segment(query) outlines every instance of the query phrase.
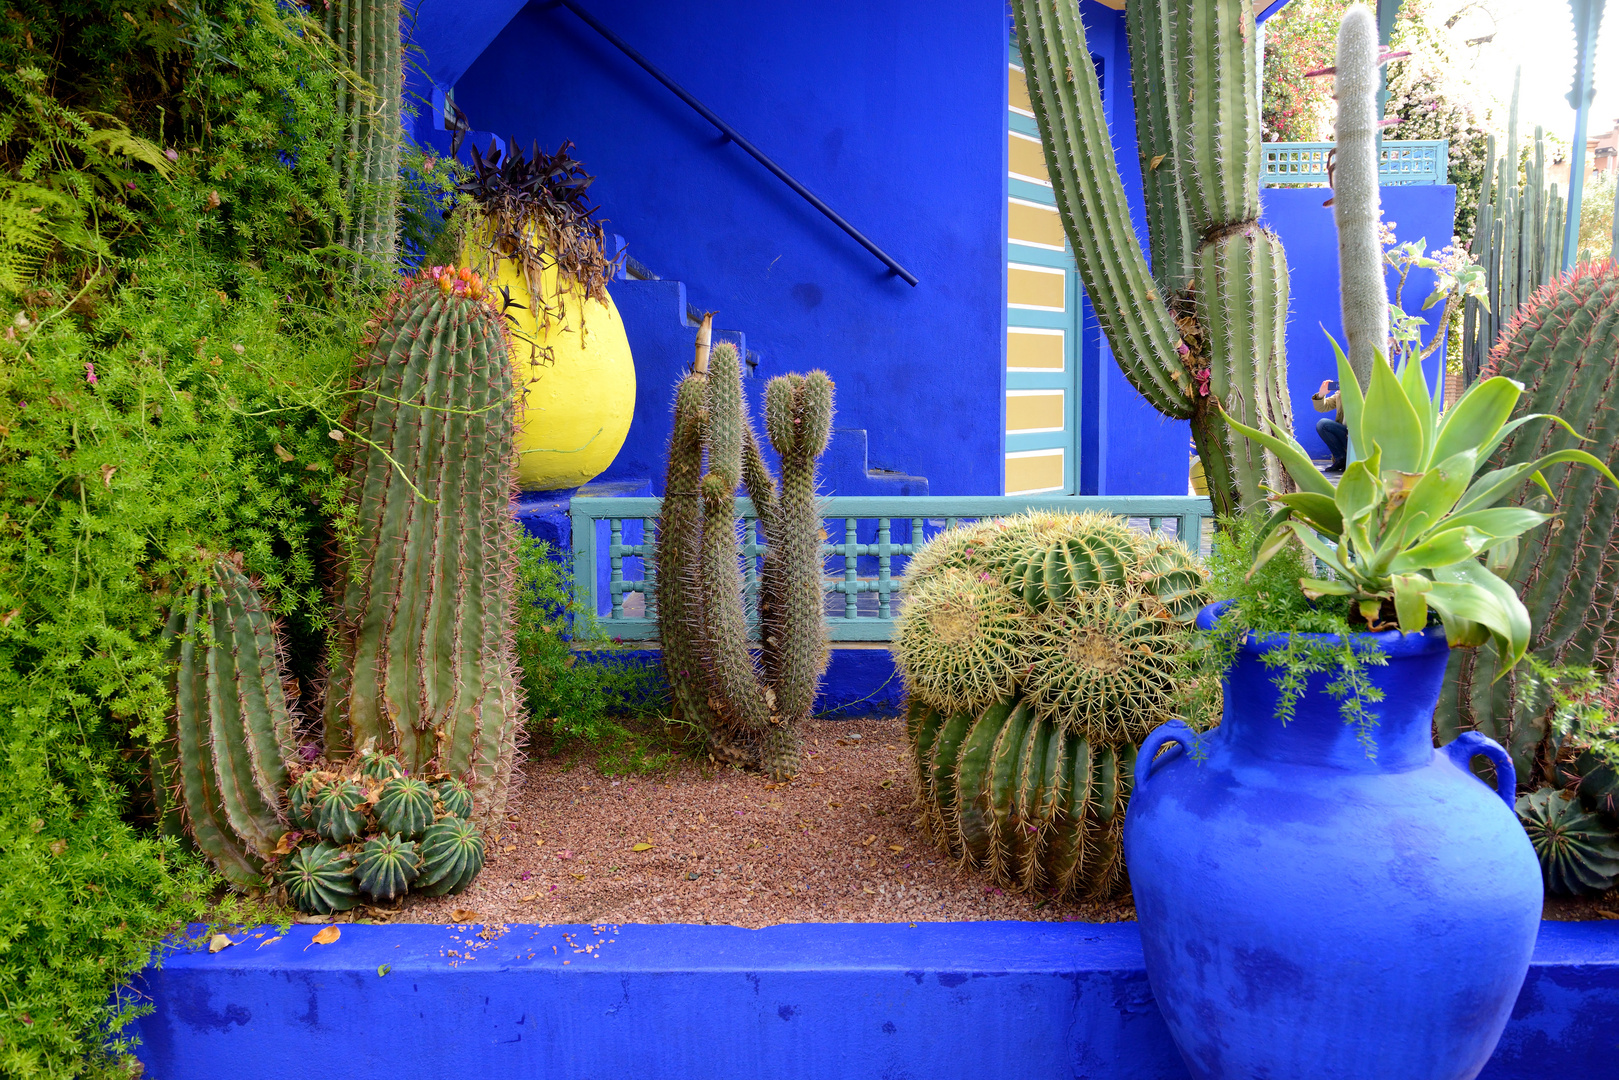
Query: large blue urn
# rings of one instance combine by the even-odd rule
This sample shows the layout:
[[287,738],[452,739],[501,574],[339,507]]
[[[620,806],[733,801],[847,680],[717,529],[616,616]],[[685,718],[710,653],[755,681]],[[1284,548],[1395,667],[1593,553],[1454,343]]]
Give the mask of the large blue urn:
[[[1472,1080],[1491,1056],[1527,972],[1541,914],[1542,886],[1537,859],[1511,808],[1515,775],[1508,755],[1494,742],[1473,732],[1435,751],[1430,726],[1448,655],[1443,630],[1436,627],[1419,634],[1371,634],[1389,661],[1368,671],[1384,692],[1370,750],[1344,722],[1325,675],[1315,676],[1287,725],[1276,714],[1278,692],[1262,654],[1284,645],[1285,636],[1250,637],[1226,677],[1223,721],[1200,739],[1177,721],[1156,729],[1142,746],[1123,839],[1152,989],[1192,1076],[1203,1080]],[[1477,754],[1494,761],[1500,791],[1492,791],[1468,770]],[[1199,613],[1199,628],[1211,630],[1219,605]]]

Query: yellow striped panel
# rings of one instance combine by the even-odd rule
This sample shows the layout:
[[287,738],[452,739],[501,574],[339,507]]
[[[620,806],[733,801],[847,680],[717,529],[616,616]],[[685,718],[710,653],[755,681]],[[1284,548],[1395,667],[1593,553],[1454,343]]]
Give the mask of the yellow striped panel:
[[1065,273],[1059,269],[1008,264],[1008,303],[1013,306],[1059,311],[1065,310]]
[[1043,491],[1064,489],[1064,452],[1060,449],[1046,451],[1021,452],[1007,455],[1005,463],[1005,491],[1007,495],[1025,494]]
[[1012,176],[1051,186],[1042,143],[1038,140],[1013,131],[1008,131],[1008,171]]
[[1009,392],[1006,403],[1007,431],[1013,433],[1047,430],[1060,432],[1065,426],[1064,392],[1059,390],[1036,392]]
[[1065,236],[1059,215],[1056,208],[1010,198],[1008,213],[1008,236],[1011,241],[1037,245],[1058,250],[1063,250]]
[[1064,335],[1062,330],[1039,330],[1028,328],[1009,328],[1007,340],[1007,361],[1009,369],[1020,370],[1060,371],[1065,367],[1064,344]]
[[1019,67],[1008,64],[1008,99],[1010,108],[1029,116],[1033,117],[1032,104],[1026,84],[1024,71]]

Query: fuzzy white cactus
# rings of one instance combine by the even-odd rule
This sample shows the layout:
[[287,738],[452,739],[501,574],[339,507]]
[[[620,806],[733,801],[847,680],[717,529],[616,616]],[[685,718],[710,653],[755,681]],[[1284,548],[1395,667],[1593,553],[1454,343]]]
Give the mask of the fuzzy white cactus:
[[1389,331],[1388,302],[1379,227],[1381,217],[1377,139],[1380,123],[1377,98],[1380,85],[1379,43],[1376,17],[1370,8],[1358,3],[1348,9],[1341,22],[1336,44],[1335,98],[1337,102],[1336,145],[1333,176],[1333,205],[1339,240],[1341,306],[1350,364],[1363,389],[1368,385],[1375,351],[1387,352]]

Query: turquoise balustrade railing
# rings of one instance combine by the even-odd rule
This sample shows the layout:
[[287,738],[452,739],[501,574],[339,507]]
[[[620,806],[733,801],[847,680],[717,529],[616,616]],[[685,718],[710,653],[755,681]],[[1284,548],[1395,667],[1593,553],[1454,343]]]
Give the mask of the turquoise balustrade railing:
[[[971,497],[833,497],[823,500],[823,546],[828,628],[832,641],[875,642],[891,640],[894,616],[903,600],[905,562],[925,541],[959,523],[1031,510],[1105,511],[1124,517],[1140,528],[1174,534],[1196,551],[1212,536],[1210,500],[1186,496],[1055,496]],[[606,635],[625,641],[651,641],[657,638],[652,556],[660,498],[579,498],[571,500],[574,593],[580,609],[595,612]],[[750,599],[757,591],[759,562],[765,551],[750,500],[738,501],[744,532],[744,575]]]
[[[1448,140],[1384,140],[1381,147],[1380,166],[1381,183],[1388,186],[1446,184],[1448,174]],[[1263,144],[1261,182],[1265,186],[1294,185],[1324,185],[1328,183],[1327,158],[1335,144],[1330,142],[1275,142]]]

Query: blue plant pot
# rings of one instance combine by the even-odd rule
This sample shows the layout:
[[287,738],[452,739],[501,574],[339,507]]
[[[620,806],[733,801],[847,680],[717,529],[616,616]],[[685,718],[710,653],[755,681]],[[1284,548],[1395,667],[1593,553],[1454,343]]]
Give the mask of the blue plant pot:
[[[1284,644],[1286,636],[1250,637],[1226,678],[1222,725],[1201,738],[1200,761],[1187,752],[1200,738],[1177,721],[1161,726],[1144,741],[1123,836],[1152,990],[1192,1076],[1201,1080],[1472,1080],[1490,1058],[1526,974],[1543,905],[1538,860],[1511,807],[1515,780],[1510,758],[1497,743],[1472,732],[1436,752],[1430,724],[1446,665],[1447,645],[1441,628],[1415,634],[1362,635],[1381,646],[1389,665],[1367,669],[1382,692],[1372,756],[1342,718],[1325,674],[1312,677],[1291,723],[1276,718],[1278,692],[1261,655]],[[1501,790],[1493,792],[1468,770],[1476,754],[1494,762]],[[1198,627],[1210,629],[1223,604],[1200,612]]]

